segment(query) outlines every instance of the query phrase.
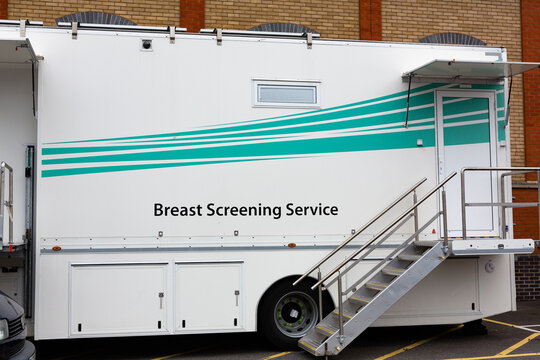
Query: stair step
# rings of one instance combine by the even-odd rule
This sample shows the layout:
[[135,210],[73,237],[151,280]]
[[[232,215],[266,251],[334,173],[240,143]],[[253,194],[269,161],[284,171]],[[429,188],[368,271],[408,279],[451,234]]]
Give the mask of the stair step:
[[385,268],[383,268],[382,271],[383,274],[394,276],[399,276],[405,272],[407,270],[403,269]]
[[[342,314],[345,321],[352,318],[356,313],[351,313],[345,310],[344,309]],[[335,310],[334,312],[333,310],[333,316],[334,314],[336,318],[339,318],[339,310]]]
[[315,352],[317,348],[322,344],[312,339],[306,338],[304,338],[298,342],[299,346],[313,355],[315,355]]
[[413,254],[402,254],[398,255],[398,257],[400,260],[411,261],[411,262],[419,260],[422,256],[423,255]]
[[390,285],[388,284],[386,284],[374,282],[369,282],[364,285],[364,286],[370,289],[381,291],[385,289]]
[[370,298],[359,296],[352,295],[352,296],[347,299],[349,300],[360,305],[367,305],[372,299]]
[[441,241],[437,240],[420,240],[414,242],[414,245],[424,247],[432,247],[436,245]]
[[[332,324],[326,321],[324,321],[315,327],[316,331],[323,335],[327,336],[328,337],[334,334],[338,331],[339,331],[339,325],[335,324]],[[337,323],[337,319],[336,317],[336,321]]]

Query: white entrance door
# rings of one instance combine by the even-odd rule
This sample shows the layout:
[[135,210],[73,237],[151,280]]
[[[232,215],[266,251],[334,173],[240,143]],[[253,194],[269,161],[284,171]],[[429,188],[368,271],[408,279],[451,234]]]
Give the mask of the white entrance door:
[[[484,92],[470,91],[438,91],[436,95],[437,115],[436,121],[437,135],[438,165],[439,179],[443,179],[455,170],[459,174],[446,185],[449,236],[454,237],[462,236],[461,202],[461,187],[459,175],[463,167],[485,167],[496,166],[496,120],[495,93],[488,91]],[[490,207],[468,207],[466,213],[467,236],[499,236],[498,208]],[[466,202],[481,202],[485,203],[495,201],[497,194],[496,175],[485,172],[468,172],[466,176]]]

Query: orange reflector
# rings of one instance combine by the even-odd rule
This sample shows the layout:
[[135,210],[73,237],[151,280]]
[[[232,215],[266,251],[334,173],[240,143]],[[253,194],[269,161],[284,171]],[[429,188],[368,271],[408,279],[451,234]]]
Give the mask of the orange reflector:
[[296,244],[294,243],[290,243],[289,242],[288,247],[292,248],[296,247]]
[[51,249],[54,251],[60,251],[61,249],[61,247],[59,246],[55,246]]

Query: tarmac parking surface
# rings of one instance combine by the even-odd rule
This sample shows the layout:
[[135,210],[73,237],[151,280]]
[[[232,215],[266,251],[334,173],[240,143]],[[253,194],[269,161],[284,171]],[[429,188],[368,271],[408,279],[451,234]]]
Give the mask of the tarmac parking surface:
[[[390,360],[470,360],[493,359],[540,359],[540,301],[518,302],[518,311],[506,313],[486,319],[482,322],[488,329],[488,335],[467,335],[461,326],[427,326],[380,328],[372,328],[362,334],[338,356],[333,358],[337,360],[361,359]],[[95,359],[112,360],[148,360],[183,359],[188,360],[215,359],[300,360],[315,359],[311,355],[302,351],[282,352],[276,350],[255,333],[239,334],[195,335],[97,339],[80,339],[41,341],[36,343],[38,359],[43,360]]]

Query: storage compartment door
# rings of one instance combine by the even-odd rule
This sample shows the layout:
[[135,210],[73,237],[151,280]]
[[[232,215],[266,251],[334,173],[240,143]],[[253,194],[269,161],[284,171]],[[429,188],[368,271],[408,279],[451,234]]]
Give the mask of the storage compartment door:
[[113,265],[71,265],[71,324],[70,328],[72,336],[91,334],[123,334],[156,332],[165,331],[166,327],[166,264],[117,264]]
[[[450,317],[456,315],[471,315],[480,313],[479,302],[478,259],[474,258],[453,258],[445,261],[388,310],[382,318],[403,317],[409,318],[426,316],[439,317]],[[436,319],[433,323],[437,323]]]
[[175,269],[176,313],[175,321],[176,331],[241,329],[243,325],[241,313],[243,293],[241,287],[242,263],[201,263],[199,264],[177,264]]

